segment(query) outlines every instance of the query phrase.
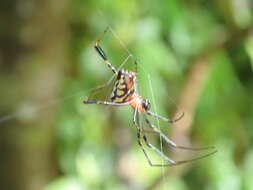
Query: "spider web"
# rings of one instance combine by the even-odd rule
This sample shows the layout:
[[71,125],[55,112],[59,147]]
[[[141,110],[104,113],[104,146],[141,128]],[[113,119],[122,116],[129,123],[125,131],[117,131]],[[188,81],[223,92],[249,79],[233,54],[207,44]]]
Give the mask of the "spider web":
[[[148,75],[149,86],[151,91],[152,100],[154,103],[154,112],[157,113],[157,108],[154,96],[154,92],[152,86],[151,78],[149,74]],[[164,184],[163,182],[163,187],[165,190],[165,169],[166,168],[162,167],[162,172]],[[159,135],[160,144],[160,148],[162,152],[164,152],[163,149],[163,144],[162,137],[163,136]],[[160,123],[159,124],[159,120],[160,119],[156,118],[156,122],[159,129],[160,130],[161,130]],[[165,160],[161,159],[162,164],[164,165],[164,161]]]
[[[27,115],[37,113],[45,109],[49,109],[51,107],[64,102],[73,100],[73,98],[78,97],[80,97],[84,99],[88,94],[89,96],[87,97],[102,100],[108,100],[110,94],[115,80],[115,76],[113,76],[107,80],[107,82],[94,88],[91,88],[87,90],[82,90],[74,93],[68,96],[62,97],[63,98],[58,98],[48,102],[49,103],[41,105],[39,104],[35,105],[31,105],[18,108],[19,109],[14,112],[3,116],[0,116],[0,123],[2,123],[15,118],[21,118]],[[117,57],[120,57],[124,59],[120,60],[117,60],[113,59],[113,56],[110,56],[110,51],[107,52],[112,59],[113,65],[118,65],[114,63],[120,63],[120,65],[116,68],[118,69],[125,68],[129,70],[135,70],[134,60],[135,58],[126,46],[113,29],[109,26],[109,29],[113,36],[121,46],[125,50],[126,54],[118,52],[116,53],[122,55]],[[148,79],[152,97],[154,108],[155,113],[157,112],[156,105],[154,98],[154,93],[153,91],[151,79],[149,73],[148,75]],[[163,146],[162,141],[160,135],[160,148],[163,153]],[[160,124],[158,119],[156,121],[159,128],[160,130]],[[112,71],[108,70],[107,71],[106,65],[104,68],[108,73]],[[164,171],[165,171],[164,167],[162,167],[163,177],[164,175]],[[164,163],[164,159],[161,159],[163,164]],[[109,44],[108,39],[104,39],[108,42]]]
[[[81,101],[88,97],[93,99],[109,101],[110,94],[112,90],[113,85],[115,81],[115,77],[113,74],[109,79],[105,80],[107,82],[100,82],[100,84],[95,87],[85,90],[81,90],[77,92],[70,93],[70,95],[54,99],[49,101],[45,104],[39,104],[33,103],[29,104],[29,103],[25,104],[17,105],[17,109],[11,113],[3,115],[0,115],[0,124],[16,118],[22,119],[23,118],[29,118],[29,115],[37,115],[41,111],[45,109],[49,109],[51,107],[64,102],[73,100],[73,98],[79,97]],[[110,51],[108,51],[109,56],[112,57],[113,66],[115,63],[116,69],[126,68],[130,70],[134,67],[132,54],[129,54],[129,51],[120,51],[119,45],[119,38],[114,31],[110,27],[110,31],[113,35],[116,40],[113,41],[109,38],[105,38],[101,43],[104,41],[108,43],[113,44],[114,47],[110,47],[114,50],[113,51],[117,50],[118,57],[122,57],[118,61],[114,56],[110,56]],[[100,61],[102,63],[98,63],[105,67],[103,68],[105,72],[110,73],[111,72],[104,63],[103,64],[101,58]],[[122,42],[120,40],[120,46],[123,47]],[[96,54],[97,58],[99,56]]]
[[[157,113],[157,108],[155,99],[154,95],[154,91],[152,87],[153,86],[152,83],[151,78],[149,73],[148,75],[146,70],[138,64],[138,67],[142,69],[148,78],[149,90],[150,88],[152,100],[154,109],[154,113]],[[133,56],[129,49],[128,49],[124,43],[119,37],[114,30],[110,27],[110,31],[111,31],[115,38],[117,38],[121,45],[125,50],[132,59]],[[163,165],[162,170],[162,174],[164,183],[163,184],[163,189],[166,189],[165,182],[165,168]],[[159,139],[160,149],[163,154],[164,152],[163,147],[163,143],[161,135],[159,135]],[[161,130],[159,120],[160,119],[156,118],[156,122],[159,129],[160,130]],[[142,126],[145,122],[143,120],[142,114],[140,114],[141,124]],[[164,159],[160,158],[159,160],[161,161],[164,166]],[[175,104],[175,102],[172,103]]]
[[[105,71],[111,74],[111,77],[103,84],[87,90],[81,90],[72,94],[71,95],[55,99],[43,105],[32,105],[24,107],[20,107],[19,109],[12,113],[4,116],[0,116],[0,123],[2,123],[15,118],[21,118],[31,114],[38,113],[43,110],[64,102],[73,100],[73,98],[78,97],[85,99],[88,97],[90,99],[109,101],[109,97],[112,91],[113,85],[115,81],[115,77],[107,67],[105,64],[103,66],[103,59],[99,59],[101,66]],[[136,69],[134,64],[135,58],[133,55],[114,30],[109,26],[109,30],[113,36],[123,49],[126,53],[118,51],[121,50],[117,46],[115,42],[112,43],[112,40],[107,37],[111,35],[106,35],[107,38],[101,39],[101,45],[106,51],[110,60],[117,70],[122,68],[130,70],[134,70]],[[149,73],[142,67],[139,64],[138,67],[144,71],[148,81],[149,87],[151,94],[152,101],[152,105],[154,109],[154,113],[157,113],[157,106],[154,95],[154,91],[151,78]],[[163,189],[166,189],[165,172],[165,167],[161,167],[163,179]],[[164,154],[164,148],[162,138],[159,134],[159,141],[160,149]],[[120,60],[115,59],[109,52],[115,52],[115,49],[117,49],[117,55],[122,59]],[[160,131],[161,129],[158,117],[155,122]],[[114,47],[107,48],[105,44],[113,44]],[[158,158],[163,165],[165,163],[164,159]],[[156,134],[153,139],[157,138]],[[121,63],[118,66],[117,63]],[[100,55],[95,55],[98,57]]]

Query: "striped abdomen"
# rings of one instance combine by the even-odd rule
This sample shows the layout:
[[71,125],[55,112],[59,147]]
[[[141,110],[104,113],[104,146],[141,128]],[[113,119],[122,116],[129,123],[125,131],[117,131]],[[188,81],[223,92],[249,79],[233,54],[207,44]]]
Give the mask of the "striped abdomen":
[[127,71],[128,70],[121,70],[118,72],[117,79],[114,84],[112,93],[111,94],[110,98],[112,102],[119,103],[123,103],[131,100],[133,95],[135,91],[135,82],[136,78],[135,73]]

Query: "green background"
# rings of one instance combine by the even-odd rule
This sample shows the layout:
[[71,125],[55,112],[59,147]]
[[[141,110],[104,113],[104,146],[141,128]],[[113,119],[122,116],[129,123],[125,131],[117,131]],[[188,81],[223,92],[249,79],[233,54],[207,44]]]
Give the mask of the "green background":
[[[253,2],[246,0],[211,1],[195,0],[160,0],[138,1],[128,0],[114,1],[110,0],[34,1],[13,1],[3,0],[0,7],[0,83],[1,87],[0,110],[0,179],[1,189],[26,190],[42,189],[49,190],[124,190],[129,189],[144,190],[228,189],[235,190],[239,189],[248,190],[253,189],[253,98]],[[175,167],[163,168],[150,167],[137,141],[136,130],[133,124],[132,108],[128,107],[112,107],[96,105],[85,105],[81,102],[90,94],[91,89],[107,81],[113,75],[92,47],[108,25],[115,33],[110,31],[104,36],[101,43],[113,65],[119,67],[131,51],[133,57],[122,67],[132,69],[134,59],[138,60],[138,82],[139,94],[152,102],[151,110],[169,118],[174,118],[183,111],[186,115],[178,122],[172,125],[153,119],[152,123],[159,125],[164,133],[180,145],[200,147],[213,145],[218,149],[217,153],[207,158]],[[200,154],[196,152],[168,150],[168,155],[176,160],[185,160]],[[164,162],[150,151],[152,159],[159,163]],[[153,137],[151,141],[159,147],[159,137]]]

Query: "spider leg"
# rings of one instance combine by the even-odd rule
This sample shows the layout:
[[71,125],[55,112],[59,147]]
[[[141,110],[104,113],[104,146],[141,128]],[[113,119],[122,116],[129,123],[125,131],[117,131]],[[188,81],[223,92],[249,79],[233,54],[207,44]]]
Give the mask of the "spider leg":
[[153,145],[150,143],[149,142],[146,135],[144,134],[143,133],[142,138],[143,138],[146,145],[161,156],[162,158],[168,162],[168,164],[154,164],[150,163],[151,166],[167,166],[176,164],[176,161],[173,160],[168,157],[161,151]]
[[[156,147],[149,143],[145,135],[141,135],[142,134],[140,128],[137,131],[137,133],[138,143],[142,150],[150,166],[155,167],[159,167],[168,166],[176,164],[177,163],[173,160],[169,158],[158,149]],[[169,164],[156,164],[152,163],[152,162],[149,157],[145,149],[143,143],[142,145],[141,136],[144,140],[147,146],[152,149],[152,150],[156,152],[165,160],[169,162]]]
[[[216,153],[217,151],[216,149],[213,151],[209,153],[205,154],[201,156],[186,160],[176,161],[173,160],[168,157],[161,151],[149,142],[147,137],[145,134],[145,130],[144,130],[140,127],[139,120],[138,106],[137,106],[134,112],[134,116],[133,121],[137,129],[137,133],[138,143],[142,150],[145,156],[148,161],[149,165],[155,167],[162,167],[173,166],[182,164],[190,162],[199,160],[209,156]],[[145,120],[148,125],[153,131],[154,132],[159,134],[167,143],[169,145],[173,147],[173,148],[184,149],[195,151],[211,149],[214,149],[215,147],[194,148],[189,147],[179,146],[162,133],[158,128],[150,123],[146,116],[145,115]],[[144,140],[146,145],[161,156],[161,157],[169,163],[166,164],[153,164],[148,155],[145,149],[141,140],[142,139]],[[152,132],[152,131],[148,131],[148,132]]]
[[112,67],[112,65],[109,61],[105,52],[99,44],[101,40],[104,36],[108,30],[110,28],[108,27],[107,27],[100,37],[96,42],[94,47],[97,52],[104,61],[105,64],[111,69],[114,74],[117,74],[117,71],[113,65]]
[[182,112],[182,113],[178,118],[171,120],[157,114],[150,111],[145,112],[149,115],[156,117],[163,120],[163,121],[171,123],[174,123],[178,121],[183,118],[184,114],[184,112]]
[[[150,166],[159,167],[166,166],[168,165],[158,164],[153,164],[148,155],[145,149],[141,139],[143,138],[147,145],[147,139],[145,135],[146,134],[142,134],[142,130],[139,124],[139,115],[137,109],[138,111],[138,106],[137,106],[134,112],[134,116],[133,120],[135,127],[136,125],[137,131],[137,135],[138,143],[142,150]],[[159,154],[166,160],[170,163],[172,164],[176,163],[174,161],[170,159],[166,156],[160,151],[155,147],[152,144],[148,143],[148,147],[152,148],[153,150]]]
[[[162,158],[168,162],[167,164],[153,164],[149,158],[146,151],[143,146],[140,142],[140,140],[138,140],[141,147],[143,151],[145,156],[147,159],[150,166],[155,167],[165,167],[178,165],[190,162],[199,160],[209,156],[217,152],[218,151],[214,151],[207,154],[203,155],[202,156],[191,159],[179,161],[175,161],[166,156],[165,154],[149,142],[145,134],[142,136],[147,146],[153,150],[154,151],[158,153]],[[138,139],[140,136],[140,134],[138,134]]]
[[138,73],[138,66],[139,62],[138,64],[137,60],[134,61],[135,67],[135,72]]
[[132,102],[130,101],[122,103],[118,103],[106,101],[96,100],[92,99],[90,100],[84,100],[83,103],[86,104],[97,104],[106,105],[117,106],[121,106],[128,105]]
[[[147,146],[160,155],[164,160],[168,162],[167,164],[153,164],[148,157],[146,152],[145,149],[143,150],[145,155],[147,158],[150,165],[151,166],[159,167],[172,166],[178,165],[186,163],[193,161],[199,160],[209,156],[217,152],[217,150],[211,152],[207,154],[201,156],[186,160],[179,161],[175,161],[166,156],[165,154],[149,142],[146,135],[145,136],[145,132],[142,136]],[[163,136],[165,136],[164,134]]]
[[148,125],[153,131],[157,133],[165,140],[167,144],[173,148],[182,149],[196,151],[207,150],[211,149],[215,149],[215,147],[214,146],[204,147],[196,148],[181,146],[178,145],[171,140],[158,129],[155,125],[151,124],[149,120],[148,121],[147,117],[145,117],[145,120]]

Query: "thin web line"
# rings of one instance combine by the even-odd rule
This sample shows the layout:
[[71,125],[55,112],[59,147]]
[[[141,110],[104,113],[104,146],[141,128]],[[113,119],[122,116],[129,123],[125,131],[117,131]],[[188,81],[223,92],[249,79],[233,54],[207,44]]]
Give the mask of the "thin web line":
[[78,96],[82,94],[86,94],[93,90],[94,90],[98,87],[94,88],[92,88],[88,90],[83,90],[75,93],[69,96],[60,98],[50,101],[46,104],[43,105],[31,106],[32,107],[24,110],[20,110],[12,113],[5,116],[0,117],[0,123],[1,123],[14,118],[20,116],[33,113],[44,109],[52,106],[62,102],[65,101],[66,101],[74,97]]
[[[51,107],[58,104],[71,99],[75,97],[80,96],[80,98],[85,98],[86,95],[90,92],[98,89],[101,87],[109,85],[112,81],[115,76],[114,74],[107,82],[102,85],[86,90],[83,90],[75,93],[69,96],[64,97],[49,101],[48,103],[41,105],[33,105],[28,108],[24,109],[22,109],[22,108],[9,114],[2,116],[0,116],[0,123],[2,123],[15,118],[25,116],[25,115],[35,113],[47,108]],[[130,57],[132,57],[132,54],[129,54],[120,65],[118,69],[118,70],[120,69],[126,64]]]
[[[111,23],[110,25],[107,21],[107,26],[113,35],[119,42],[120,44],[123,48],[124,49],[125,49],[127,53],[131,56],[133,56],[131,52],[127,47],[125,44],[118,35],[113,29],[111,25]],[[98,12],[102,18],[106,18],[105,17],[103,13],[99,8],[98,11]]]
[[[146,75],[148,76],[149,85],[151,93],[152,101],[154,105],[154,112],[157,113],[157,109],[156,102],[154,96],[154,91],[153,91],[151,79],[150,74]],[[161,134],[159,134],[160,143],[160,147],[162,154],[163,152],[163,147],[162,138]],[[162,168],[163,181],[165,182],[165,169],[164,166]],[[159,120],[156,116],[156,119],[157,125],[160,131],[161,131]],[[163,166],[164,164],[164,160],[161,158],[162,164]],[[163,182],[164,188],[165,190],[165,183],[164,184]]]
[[[179,113],[179,111],[183,113],[180,114],[178,115],[185,114],[185,113],[178,105],[174,99],[170,97],[166,92],[165,94],[166,96],[169,100],[175,107],[176,110],[175,111],[174,109],[175,113]],[[176,114],[175,116],[174,114],[172,119],[177,118]]]
[[[120,44],[126,51],[132,58],[133,56],[133,55],[130,51],[126,46],[124,43],[117,34],[112,28],[110,25],[108,26],[110,30],[114,36],[120,43]],[[149,82],[149,85],[151,90],[152,102],[154,102],[154,109],[155,113],[157,113],[156,104],[154,100],[154,94],[151,82],[150,74],[147,74]],[[163,152],[163,148],[162,139],[161,135],[159,135],[160,141],[160,147],[162,152]],[[165,169],[166,168],[162,167],[162,173],[164,182],[165,182]],[[159,130],[161,130],[160,127],[159,120],[160,119],[156,118]],[[144,68],[140,68],[144,70],[144,73],[147,73]],[[164,161],[165,160],[161,159],[162,160],[162,164],[164,165]],[[164,183],[162,184],[165,185],[166,184]],[[164,185],[164,189],[165,189],[165,187]],[[100,14],[102,14],[101,12]],[[138,65],[139,67],[139,64]]]
[[128,49],[124,43],[119,37],[115,31],[113,30],[111,26],[109,26],[110,31],[111,31],[114,36],[119,42],[121,45],[127,52],[131,57],[132,55],[132,54],[129,49]]
[[[169,100],[175,107],[176,111],[181,110],[181,112],[183,112],[181,108],[180,110],[180,108],[176,102],[175,100],[174,102],[174,99],[170,97],[167,93],[162,93],[166,95]],[[149,75],[147,70],[143,67],[140,65],[137,66],[146,74],[144,75]],[[174,119],[166,116],[166,118],[171,119],[169,120],[173,120]],[[173,117],[176,118],[176,116]]]

